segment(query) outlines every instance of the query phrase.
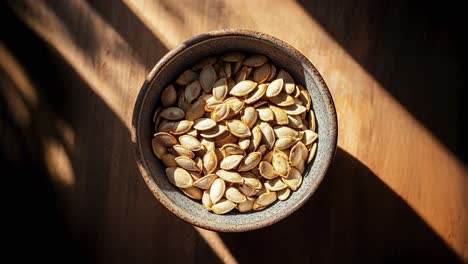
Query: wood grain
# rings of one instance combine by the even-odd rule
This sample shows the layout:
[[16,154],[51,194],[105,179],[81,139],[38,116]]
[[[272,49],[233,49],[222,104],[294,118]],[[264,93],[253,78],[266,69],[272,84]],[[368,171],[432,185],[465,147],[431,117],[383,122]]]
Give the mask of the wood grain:
[[[25,85],[38,94],[38,104],[22,96],[33,130],[26,133],[41,142],[40,146],[33,146],[43,157],[37,162],[53,185],[65,226],[77,243],[78,253],[95,262],[120,262],[124,263],[234,261],[267,260],[273,262],[335,262],[364,260],[376,262],[405,260],[409,258],[450,261],[468,260],[468,176],[464,165],[403,106],[319,24],[301,4],[286,0],[272,5],[270,1],[186,1],[129,1],[110,3],[103,1],[32,2],[26,1],[11,2],[9,6],[17,17],[10,18],[34,41],[30,44],[43,47],[46,53],[38,57],[51,68],[54,78],[36,77],[44,73],[39,62],[29,62],[21,53],[31,53],[25,44],[19,45],[11,38],[2,49],[2,70],[11,87],[21,95]],[[293,45],[305,54],[321,72],[331,91],[337,108],[339,124],[339,148],[335,163],[322,186],[307,205],[288,219],[269,228],[242,234],[210,234],[215,238],[208,239],[189,225],[177,219],[155,201],[139,176],[130,150],[129,127],[135,98],[146,75],[154,64],[168,51],[191,36],[219,28],[241,28],[257,30],[273,35]],[[373,35],[351,40],[355,45],[366,45]],[[45,128],[44,118],[53,124],[52,132]],[[331,20],[337,23],[346,23],[339,14]],[[273,253],[268,245],[273,240],[278,248]],[[280,241],[297,241],[295,248]],[[256,248],[259,254],[252,257],[251,248]],[[68,166],[70,172],[63,176],[63,168]],[[367,15],[357,12],[355,16]]]

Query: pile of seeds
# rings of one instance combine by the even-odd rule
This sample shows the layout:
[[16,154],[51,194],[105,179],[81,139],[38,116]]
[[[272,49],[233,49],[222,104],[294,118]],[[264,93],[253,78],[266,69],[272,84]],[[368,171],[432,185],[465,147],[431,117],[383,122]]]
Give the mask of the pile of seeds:
[[295,83],[289,73],[276,67],[263,55],[248,55],[238,52],[231,52],[218,57],[208,57],[198,62],[190,69],[183,72],[177,80],[162,91],[160,106],[154,114],[155,132],[152,142],[153,151],[166,167],[166,174],[170,182],[192,199],[200,200],[206,209],[217,214],[224,214],[235,208],[240,212],[263,209],[277,200],[286,200],[292,192],[300,187],[305,166],[313,160],[317,149],[317,138],[315,117],[311,107],[311,98],[307,90]]

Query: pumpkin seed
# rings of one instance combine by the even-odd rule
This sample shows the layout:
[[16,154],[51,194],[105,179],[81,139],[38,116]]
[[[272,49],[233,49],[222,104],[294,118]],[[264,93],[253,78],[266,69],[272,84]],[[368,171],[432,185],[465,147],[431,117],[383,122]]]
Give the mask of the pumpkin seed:
[[229,62],[236,62],[244,60],[245,56],[243,53],[239,52],[229,52],[225,54],[220,58],[224,61]]
[[216,73],[212,65],[210,64],[208,64],[201,70],[199,78],[199,82],[201,86],[201,87],[206,93],[210,93],[213,86],[217,78]]
[[265,188],[271,191],[280,191],[285,189],[289,187],[282,181],[282,178],[276,178],[274,179],[265,181]]
[[277,196],[278,200],[283,201],[287,200],[289,198],[291,191],[289,188],[287,188],[277,192]]
[[230,79],[227,80],[228,91],[229,91],[234,87],[236,83],[235,84],[234,80]]
[[178,84],[186,86],[187,85],[198,79],[198,74],[192,70],[187,70],[183,72],[175,82]]
[[216,147],[220,147],[226,144],[228,144],[233,143],[237,141],[237,138],[228,131],[227,131],[222,134],[221,135],[214,138],[215,144]]
[[288,176],[288,177],[280,179],[290,188],[290,189],[294,191],[298,189],[302,182],[302,176],[300,172],[296,169],[293,167],[292,167]]
[[251,136],[251,132],[246,124],[242,122],[243,121],[233,119],[233,120],[226,121],[226,124],[230,132],[234,135],[240,138],[249,137]]
[[242,116],[241,119],[249,128],[252,128],[255,124],[257,120],[258,116],[258,113],[255,108],[249,106],[245,108]]
[[245,202],[237,204],[237,206],[236,207],[239,212],[244,213],[252,210],[253,209],[253,205],[256,199],[251,197],[247,197]]
[[152,149],[154,154],[160,159],[167,153],[167,151],[166,147],[165,147],[159,143],[157,139],[153,138],[152,141]]
[[224,70],[223,68],[226,77],[229,78],[231,77],[232,73],[232,68],[230,63],[225,63],[224,66]]
[[[290,165],[295,167],[297,166],[302,162],[307,159],[308,151],[305,145],[301,142],[297,142],[292,148],[289,157]],[[304,156],[305,154],[305,158]]]
[[242,203],[246,201],[247,200],[245,195],[240,192],[237,188],[233,187],[229,187],[226,189],[225,196],[226,198],[231,201],[235,203]]
[[165,147],[171,147],[174,145],[178,144],[177,139],[173,136],[170,134],[166,132],[159,132],[155,134],[154,137],[159,143]]
[[169,167],[167,168],[166,169],[166,173],[167,177],[172,184],[180,188],[188,188],[192,186],[193,182],[192,178],[188,172],[185,169],[177,167]]
[[275,149],[280,150],[288,149],[289,148],[294,145],[297,141],[295,138],[291,137],[283,137],[278,139],[277,139],[275,143]]
[[311,144],[318,138],[318,134],[314,132],[311,130],[305,130],[304,133],[304,137],[302,138],[302,142],[307,146]]
[[317,150],[317,143],[314,143],[311,148],[309,152],[309,155],[307,160],[307,164],[311,162],[314,158]]
[[189,197],[196,200],[201,200],[203,195],[201,190],[199,188],[192,186],[193,187],[185,188],[180,188],[184,194],[185,194]]
[[274,132],[277,138],[288,137],[296,137],[299,133],[295,130],[287,126],[276,126],[274,127],[273,128]]
[[168,153],[163,156],[162,156],[161,160],[166,167],[177,167],[178,165],[175,160],[176,156]]
[[244,171],[245,172],[241,172],[241,176],[242,176],[244,180],[244,184],[254,189],[258,190],[262,188],[262,184],[260,181],[252,172]]
[[218,162],[217,157],[214,150],[214,146],[213,145],[213,149],[210,150],[206,152],[206,153],[203,157],[203,171],[205,174],[209,174],[213,172],[217,168]]
[[234,62],[232,68],[232,75],[233,75],[237,74],[243,65],[242,62],[243,62],[241,59],[240,61]]
[[191,151],[187,149],[181,145],[175,145],[171,147],[179,156],[183,156],[189,158],[189,159],[193,159],[195,156],[195,154]]
[[213,111],[211,113],[210,118],[215,121],[218,122],[225,119],[229,116],[230,112],[230,107],[227,105],[223,103],[222,103],[215,106]]
[[261,153],[257,152],[251,152],[244,158],[242,160],[239,165],[238,170],[239,171],[248,171],[252,169],[257,166],[259,162],[260,162],[262,157]]
[[188,85],[185,89],[184,96],[185,96],[185,100],[190,104],[196,99],[198,98],[201,92],[201,86],[199,81],[197,80]]
[[206,138],[214,138],[220,135],[226,131],[227,131],[227,127],[223,125],[217,125],[215,127],[205,131],[200,131],[200,136]]
[[239,184],[238,188],[242,194],[246,195],[244,196],[250,197],[254,195],[255,195],[256,191],[257,190],[245,184]]
[[161,110],[162,110],[161,108],[157,108],[153,116],[153,119],[152,119],[155,124],[154,125],[156,131],[158,127],[161,119],[159,113],[160,115]]
[[257,83],[249,80],[245,80],[236,84],[229,92],[230,95],[239,96],[243,96],[247,95],[251,92],[257,87]]
[[204,110],[205,105],[205,101],[198,99],[200,100],[195,101],[192,105],[191,104],[188,108],[185,115],[186,120],[194,121],[195,120],[201,118],[205,113],[205,108]]
[[310,130],[315,132],[316,128],[316,124],[315,115],[313,111],[311,110],[309,113],[309,128]]
[[[185,96],[183,92],[179,97],[177,107],[181,109],[185,112],[187,111],[191,104],[187,102]],[[181,90],[184,92],[185,92],[185,89]]]
[[175,105],[177,101],[177,93],[173,85],[170,85],[166,87],[161,94],[161,102],[164,108],[165,107]]
[[201,189],[206,189],[204,190],[210,189],[210,188],[213,183],[218,177],[216,174],[208,174],[193,182],[193,185]]
[[218,178],[216,179],[215,179],[210,188],[210,190],[209,192],[212,203],[216,203],[221,200],[221,199],[224,195],[226,187],[224,179]]
[[270,149],[272,149],[274,145],[275,141],[275,135],[273,129],[269,124],[265,122],[261,122],[259,126],[262,133],[262,142]]
[[179,120],[184,118],[185,114],[183,110],[177,107],[168,107],[170,108],[163,109],[160,114],[160,116],[168,120],[173,120],[171,121]]
[[272,105],[269,105],[269,107],[272,111],[275,117],[275,120],[277,124],[282,125],[286,125],[289,123],[287,113],[280,108]]
[[197,119],[194,123],[194,129],[198,130],[199,131],[205,131],[213,128],[217,125],[215,121],[209,118],[199,118],[201,119]]
[[266,92],[268,85],[266,84],[259,84],[247,97],[244,102],[247,104],[252,104],[259,100],[259,99],[263,97]]
[[270,98],[276,96],[280,94],[283,88],[284,83],[283,79],[277,79],[275,80],[269,84],[267,89],[265,95]]
[[252,130],[252,135],[251,139],[252,141],[253,149],[257,149],[260,144],[262,141],[262,133],[263,133],[259,125],[256,125]]
[[244,106],[244,102],[239,100],[238,98],[234,97],[230,97],[225,100],[224,103],[229,106],[231,111],[233,114],[237,114],[242,110]]
[[192,136],[188,135],[183,135],[179,137],[179,141],[182,146],[187,149],[193,151],[198,151],[204,149],[203,145],[198,140],[198,139]]
[[217,70],[217,77],[220,78],[226,78],[226,75],[224,71],[224,68],[220,66]]
[[283,177],[287,177],[288,174],[290,170],[290,166],[288,161],[288,157],[285,157],[285,155],[278,152],[276,152],[273,154],[272,161],[272,166],[274,170],[279,176]]
[[269,101],[281,107],[288,106],[295,104],[294,98],[291,96],[283,92],[280,92],[278,95],[273,97],[269,98]]
[[263,156],[266,152],[267,151],[267,147],[266,145],[262,145],[260,146],[255,150],[258,152]]
[[245,155],[245,151],[237,145],[230,143],[232,144],[227,144],[223,145],[220,149],[224,152],[225,156],[236,155],[240,155],[244,156]]
[[207,151],[213,150],[215,149],[215,145],[214,141],[210,139],[202,138],[200,141],[200,143],[204,146]]
[[282,69],[281,69],[278,74],[277,79],[283,79],[284,83],[284,89],[286,93],[290,94],[294,92],[295,88],[295,84],[293,79],[290,74],[285,71]]
[[191,171],[188,171],[191,176],[193,180],[194,181],[195,181],[201,178],[202,177],[200,173]]
[[261,106],[256,109],[258,114],[258,118],[263,121],[267,122],[275,120],[274,119],[274,114],[272,110],[269,107],[265,106]]
[[246,80],[251,70],[249,67],[245,66],[243,66],[237,73],[235,76],[234,80],[236,83],[240,83],[242,81]]
[[271,192],[268,190],[263,186],[262,187],[260,190],[256,190],[255,196],[257,196],[257,197],[268,192]]
[[180,156],[175,159],[175,160],[179,166],[186,170],[200,172],[201,170],[197,163],[194,160],[184,156]]
[[257,83],[261,83],[265,82],[268,78],[270,74],[271,68],[269,64],[267,63],[266,63],[261,66],[255,69],[253,77],[253,80]]
[[288,125],[294,128],[301,129],[303,129],[304,128],[301,117],[299,116],[292,115],[288,115]]
[[253,106],[251,107],[258,108],[262,106],[267,105],[268,103],[267,101],[261,100],[263,101],[258,101],[251,105]]
[[276,192],[268,192],[259,196],[255,201],[253,206],[253,210],[259,211],[257,210],[262,210],[268,206],[269,205],[276,201],[277,197],[277,196]]
[[296,104],[288,106],[287,106],[282,109],[287,113],[285,114],[292,115],[298,115],[306,112],[307,109],[303,106],[301,105]]
[[264,55],[256,54],[248,57],[244,60],[243,64],[250,67],[258,67],[266,63],[268,60]]
[[215,100],[220,101],[224,100],[226,97],[228,93],[228,88],[226,78],[222,78],[217,81],[216,81],[212,90],[213,96]]
[[299,85],[300,94],[298,98],[302,101],[304,106],[306,107],[307,111],[309,111],[311,106],[312,101],[309,92],[307,90],[300,86]]
[[243,179],[242,177],[239,173],[231,171],[222,170],[218,170],[216,173],[219,177],[225,181],[233,183],[243,183]]
[[261,161],[259,164],[259,169],[261,176],[262,176],[267,179],[272,179],[277,177],[278,175],[275,171],[273,167],[269,162],[265,161]]
[[294,98],[298,98],[300,95],[301,91],[298,84],[297,86],[296,84],[295,89],[295,91],[290,95],[293,96]]
[[238,168],[237,167],[244,157],[243,155],[231,155],[226,157],[221,161],[220,166],[220,168],[226,170],[232,170],[236,168]]
[[194,123],[193,121],[183,120],[179,120],[181,121],[176,121],[162,122],[160,125],[158,130],[161,132],[168,132],[174,135],[179,135],[187,133],[192,127]]
[[229,212],[236,207],[236,203],[226,199],[222,199],[217,203],[212,206],[212,211],[217,214],[224,214]]
[[203,193],[202,198],[202,203],[206,210],[211,211],[211,206],[212,208],[213,203],[210,196],[210,192],[209,190],[205,190]]
[[195,137],[198,137],[198,134],[197,130],[192,128],[191,130],[187,132],[187,136],[188,135]]
[[240,138],[238,142],[239,147],[245,151],[246,150],[250,147],[251,139],[247,137],[245,138]]
[[302,174],[304,172],[305,168],[305,161],[307,160],[301,160],[299,163],[295,164],[294,168],[295,168]]
[[270,82],[274,80],[276,76],[276,71],[277,71],[276,67],[272,64],[270,65],[271,67],[270,73],[269,75],[266,81],[266,82]]

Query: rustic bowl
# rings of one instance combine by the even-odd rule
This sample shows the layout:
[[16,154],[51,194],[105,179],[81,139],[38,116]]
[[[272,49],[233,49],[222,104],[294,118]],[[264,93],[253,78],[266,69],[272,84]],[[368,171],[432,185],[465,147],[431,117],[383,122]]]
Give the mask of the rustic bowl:
[[[273,224],[283,219],[301,207],[312,195],[322,180],[334,156],[337,142],[337,116],[331,95],[323,79],[317,70],[307,58],[290,45],[274,37],[258,32],[242,30],[222,30],[199,35],[186,41],[164,56],[156,65],[149,74],[140,91],[135,104],[133,116],[131,134],[137,163],[140,171],[147,185],[157,199],[168,209],[182,219],[194,225],[210,230],[226,232],[239,232],[257,229]],[[285,201],[276,202],[262,211],[255,211],[241,214],[235,210],[225,215],[217,215],[207,211],[200,202],[190,199],[172,185],[166,178],[164,165],[156,158],[152,151],[151,142],[154,131],[152,119],[162,89],[172,82],[186,69],[199,60],[210,55],[217,55],[230,51],[238,51],[253,53],[260,53],[265,55],[276,65],[288,71],[298,83],[305,87],[310,92],[317,121],[317,126],[319,137],[317,153],[313,162],[306,167],[303,182],[300,188],[296,191]]]

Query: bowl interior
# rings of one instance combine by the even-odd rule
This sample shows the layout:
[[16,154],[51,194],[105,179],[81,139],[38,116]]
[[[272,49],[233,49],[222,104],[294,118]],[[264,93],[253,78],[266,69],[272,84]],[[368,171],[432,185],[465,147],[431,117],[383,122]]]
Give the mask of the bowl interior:
[[[200,41],[186,42],[175,52],[168,56],[168,60],[159,66],[148,81],[145,93],[141,102],[134,128],[136,132],[137,154],[140,158],[140,169],[149,187],[160,201],[173,212],[183,219],[193,224],[209,229],[220,231],[242,231],[256,229],[274,223],[287,216],[303,204],[315,190],[323,177],[333,157],[336,146],[336,117],[334,108],[329,92],[320,76],[309,62],[295,50],[269,38],[234,34],[229,35],[210,37]],[[313,103],[313,109],[316,115],[319,138],[317,153],[313,162],[306,167],[303,182],[300,188],[292,194],[288,200],[276,203],[262,211],[241,214],[234,210],[230,213],[225,215],[217,215],[207,211],[200,203],[189,198],[176,189],[166,178],[164,165],[154,156],[151,146],[151,141],[154,130],[152,122],[153,113],[158,106],[158,101],[161,90],[176,79],[184,70],[190,68],[195,62],[209,55],[218,55],[232,50],[264,54],[277,66],[286,70],[292,75],[296,82],[305,87],[311,95]]]

